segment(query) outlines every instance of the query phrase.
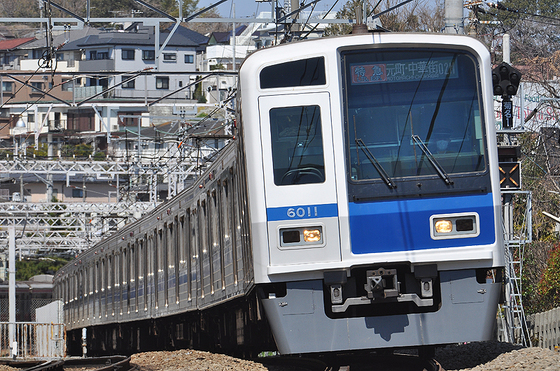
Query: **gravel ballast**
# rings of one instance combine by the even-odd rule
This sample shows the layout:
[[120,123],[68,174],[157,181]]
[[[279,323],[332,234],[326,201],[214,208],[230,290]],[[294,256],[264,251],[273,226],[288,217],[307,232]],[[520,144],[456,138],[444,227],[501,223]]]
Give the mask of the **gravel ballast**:
[[[436,350],[436,359],[446,371],[530,371],[560,371],[560,352],[535,347],[525,348],[507,343],[494,342],[487,342],[460,344],[447,346]],[[132,356],[131,362],[139,367],[139,371],[196,371],[200,370],[217,371],[287,371],[291,369],[277,366],[267,366],[251,361],[239,359],[224,355],[192,350],[180,350],[140,353]]]

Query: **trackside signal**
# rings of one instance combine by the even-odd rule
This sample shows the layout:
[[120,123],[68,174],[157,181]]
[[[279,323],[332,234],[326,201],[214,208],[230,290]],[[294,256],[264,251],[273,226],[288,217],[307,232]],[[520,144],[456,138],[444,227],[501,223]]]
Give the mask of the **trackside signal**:
[[507,96],[516,95],[521,78],[522,73],[504,61],[492,70],[493,90],[493,94],[496,95]]

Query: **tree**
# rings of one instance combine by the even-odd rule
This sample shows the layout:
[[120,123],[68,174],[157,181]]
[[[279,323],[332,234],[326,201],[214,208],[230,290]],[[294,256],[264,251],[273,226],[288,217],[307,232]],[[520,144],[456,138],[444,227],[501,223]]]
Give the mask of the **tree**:
[[138,9],[137,3],[132,0],[93,0],[91,3],[91,17],[112,17],[127,16],[129,12],[133,9]]
[[[161,0],[160,9],[166,12],[171,15],[178,17],[179,15],[178,5],[179,5],[177,0]],[[184,18],[194,13],[196,9],[198,4],[198,0],[183,0],[182,9],[182,14]]]
[[43,274],[49,274],[53,275],[69,261],[63,258],[55,257],[45,257],[40,259],[16,261],[16,281],[25,281],[36,275]]
[[560,245],[558,245],[550,252],[546,268],[544,271],[542,278],[538,285],[540,294],[542,298],[542,310],[545,311],[555,308],[560,302]]
[[537,2],[525,0],[503,0],[493,7],[485,8],[478,6],[473,7],[471,16],[474,21],[473,29],[476,33],[478,38],[484,41],[495,53],[495,61],[501,61],[502,36],[506,33],[511,34],[511,59],[513,63],[524,64],[526,60],[538,57],[547,57],[556,50],[560,40],[557,30],[560,20],[560,9],[555,2],[548,0],[541,2]]
[[[382,27],[390,31],[397,32],[435,32],[440,30],[444,27],[443,14],[443,0],[436,0],[436,5],[426,0],[417,0],[396,8],[389,12],[384,14],[379,17]],[[369,0],[349,0],[340,10],[336,15],[336,19],[355,19],[357,9],[363,9],[363,2],[366,1],[366,5],[365,9],[368,15],[373,15],[378,14],[403,2],[399,0],[385,0],[381,2],[375,2],[375,8]],[[352,26],[346,24],[329,26],[325,32],[325,36],[347,34],[351,32]]]
[[[188,24],[188,28],[203,35],[207,35],[213,32],[225,32],[231,30],[231,24],[215,22],[190,22]],[[217,12],[216,8],[213,8],[203,14],[199,17],[208,18],[221,18],[220,14]]]
[[0,3],[0,17],[10,18],[13,17],[39,17],[39,7],[35,0],[2,0]]

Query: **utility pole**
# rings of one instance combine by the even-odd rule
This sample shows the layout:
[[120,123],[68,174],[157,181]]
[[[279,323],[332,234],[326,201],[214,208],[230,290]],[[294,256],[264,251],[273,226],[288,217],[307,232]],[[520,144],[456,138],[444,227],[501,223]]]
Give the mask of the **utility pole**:
[[[299,1],[297,0],[291,0],[291,7],[290,12],[292,12],[300,8]],[[300,31],[300,26],[298,23],[294,22],[293,21],[292,27],[292,31],[296,32],[296,33]],[[293,20],[296,21],[299,17],[299,13],[295,13],[293,16]]]
[[232,58],[233,66],[232,70],[235,71],[237,70],[236,65],[236,44],[237,40],[236,39],[236,32],[235,11],[235,3],[232,3],[233,17],[234,20],[232,26]]
[[445,28],[444,32],[452,34],[464,34],[463,9],[463,0],[445,0]]

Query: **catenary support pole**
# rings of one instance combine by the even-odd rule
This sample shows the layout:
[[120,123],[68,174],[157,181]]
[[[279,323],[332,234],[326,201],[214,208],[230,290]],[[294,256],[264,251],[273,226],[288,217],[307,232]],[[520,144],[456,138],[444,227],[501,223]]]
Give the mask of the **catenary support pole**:
[[17,345],[15,337],[16,309],[16,280],[15,257],[15,226],[8,226],[9,250],[8,270],[9,276],[9,342],[12,356],[17,357]]

